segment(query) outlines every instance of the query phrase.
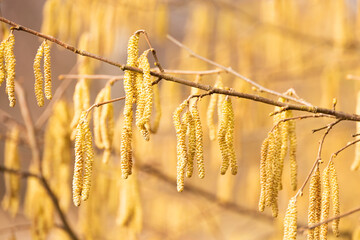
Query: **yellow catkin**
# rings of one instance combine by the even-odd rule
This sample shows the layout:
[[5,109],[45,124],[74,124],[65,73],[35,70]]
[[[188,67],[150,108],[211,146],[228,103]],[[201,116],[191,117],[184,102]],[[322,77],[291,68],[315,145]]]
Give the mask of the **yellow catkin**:
[[227,132],[229,124],[229,117],[231,109],[231,103],[229,98],[227,98],[223,103],[222,107],[222,111],[220,119],[220,124],[217,138],[219,143],[222,159],[221,167],[220,172],[223,176],[225,174],[230,164],[229,148],[226,139]]
[[5,59],[6,79],[6,93],[8,94],[9,104],[10,107],[14,107],[16,102],[15,95],[15,68],[16,62],[14,54],[14,50],[15,38],[13,34],[14,33],[11,33],[8,38],[5,47]]
[[187,129],[185,124],[181,122],[181,113],[188,105],[188,103],[186,99],[184,102],[180,104],[178,108],[175,111],[173,115],[173,120],[176,132],[177,142],[177,188],[178,192],[182,192],[184,188],[184,180],[185,172],[187,161],[186,138],[186,129]]
[[192,115],[189,110],[185,113],[186,114],[184,124],[188,125],[187,126],[188,144],[188,153],[186,177],[190,178],[191,177],[192,177],[194,165],[194,160],[196,152],[196,132],[195,123]]
[[161,110],[160,97],[158,84],[154,85],[153,86],[153,97],[154,103],[155,115],[153,123],[151,126],[151,131],[152,133],[156,133],[158,130],[160,123],[162,112]]
[[[220,102],[223,97],[221,97],[216,94],[212,94],[210,97],[210,99],[207,111],[207,125],[209,130],[209,134],[210,140],[215,140],[216,138],[216,127],[214,121],[214,114],[216,107],[217,103],[221,105]],[[216,88],[223,88],[223,85],[221,75],[218,75],[214,86]],[[219,114],[219,116],[221,112],[220,110]]]
[[6,44],[6,40],[3,40],[0,45],[0,86],[1,86],[5,79],[6,75],[4,63],[5,48]]
[[[317,166],[315,172],[311,178],[310,182],[309,199],[308,220],[308,225],[314,224],[320,221],[321,201],[321,179],[319,166]],[[320,226],[315,228],[308,231],[307,239],[310,240],[314,240],[319,239],[319,230]]]
[[84,164],[83,185],[82,184],[81,199],[84,201],[88,199],[90,191],[91,183],[92,172],[92,168],[94,157],[94,153],[92,145],[92,137],[87,119],[85,113],[83,113],[83,115],[80,121],[81,121],[82,130],[84,143],[83,144]]
[[[9,174],[5,173],[5,189],[6,189],[4,197],[2,201],[2,205],[5,210],[8,210],[13,217],[15,216],[18,210],[20,201],[20,176],[16,174]],[[5,148],[4,165],[8,168],[16,170],[20,170],[20,164],[18,150],[19,133],[21,133],[17,127],[13,127],[9,133],[6,140],[5,144]]]
[[44,105],[43,83],[43,77],[41,69],[41,62],[43,55],[44,49],[43,44],[41,44],[38,49],[34,60],[33,67],[34,71],[35,79],[34,89],[37,102],[38,106],[41,107]]
[[[112,144],[113,138],[114,126],[113,107],[113,103],[109,103],[104,105],[101,112],[100,121],[100,129],[101,137],[104,147],[105,150],[103,156],[103,162],[106,163],[108,162],[111,155]],[[105,88],[104,101],[108,101],[111,100],[111,86],[107,85]]]
[[[97,148],[102,149],[104,148],[104,145],[102,140],[101,133],[100,128],[101,130],[100,122],[102,106],[98,107],[93,109],[93,128],[94,138],[94,142]],[[104,87],[98,94],[95,99],[95,103],[100,103],[104,101],[105,89]]]
[[[282,162],[280,157],[281,153],[282,142],[281,139],[281,130],[279,126],[277,125],[273,130],[273,137],[274,139],[272,145],[271,143],[272,150],[270,151],[270,155],[272,159],[272,179],[269,179],[269,183],[272,189],[271,190],[270,202],[272,209],[272,215],[277,218],[278,212],[278,204],[277,206],[278,193],[282,186],[281,185],[281,178],[283,166],[283,162]],[[276,114],[274,117],[274,124],[278,123],[280,119],[280,114]]]
[[[291,181],[291,185],[293,190],[295,191],[297,188],[297,162],[296,157],[297,141],[296,137],[295,120],[290,120],[289,123],[289,129],[288,131],[290,144],[289,147],[289,159],[290,163]],[[290,110],[287,116],[292,118],[292,114]]]
[[152,110],[153,96],[153,91],[150,73],[150,65],[148,61],[147,56],[149,50],[146,50],[139,58],[139,68],[143,70],[143,73],[141,78],[142,82],[137,84],[137,104],[138,104],[136,112],[136,124],[143,136],[145,140],[149,140],[150,131],[149,126],[150,128],[150,118]]
[[272,206],[274,198],[273,199],[274,194],[274,190],[276,190],[274,187],[274,175],[273,166],[275,161],[276,149],[276,142],[275,137],[273,132],[270,132],[268,138],[268,147],[266,159],[265,164],[265,172],[266,177],[265,192],[265,206],[270,207]]
[[[360,166],[360,145],[359,143],[355,145],[355,156],[353,162],[351,166],[351,170],[353,171],[358,170],[358,169]],[[360,89],[357,93],[356,102],[356,114],[360,114]],[[360,133],[360,122],[356,122],[356,133]],[[360,139],[360,136],[357,136],[356,139]]]
[[[330,185],[329,172],[329,167],[326,167],[323,173],[322,178],[322,188],[323,190],[321,200],[321,216],[320,221],[324,221],[324,220],[328,219],[329,215],[330,203],[330,190],[331,192]],[[320,226],[320,239],[327,239],[328,225],[328,223],[325,223]]]
[[268,149],[269,141],[269,137],[270,136],[266,137],[262,144],[261,149],[260,169],[260,192],[259,207],[258,205],[259,211],[263,212],[265,208],[265,202],[266,186],[267,182],[266,169],[266,164]]
[[228,147],[228,151],[230,163],[230,166],[232,175],[236,175],[238,170],[237,162],[236,157],[234,145],[234,123],[235,125],[234,118],[234,113],[230,97],[229,100],[229,109],[228,122],[228,126],[226,136],[226,142]]
[[[286,122],[280,122],[278,126],[279,127],[280,135],[281,145],[279,157],[279,180],[280,178],[279,186],[279,190],[282,190],[282,173],[284,165],[284,161],[287,154],[289,142],[289,121],[284,121]],[[289,116],[290,111],[283,111],[279,114],[279,119],[275,119],[276,115],[274,116],[274,120],[280,121],[280,120],[288,118],[290,115]],[[279,98],[278,102],[279,101],[282,102],[286,102],[284,98]],[[275,125],[279,122],[274,122]]]
[[[122,129],[121,138],[121,144],[120,148],[121,158],[121,163],[122,177],[126,179],[132,172],[132,149],[131,145],[132,133],[133,112],[132,105],[135,100],[135,90],[136,90],[134,86],[136,74],[130,71],[125,71],[124,80],[124,88],[126,97],[124,109],[123,113],[124,117],[124,124]],[[127,65],[135,67],[137,66],[138,52],[139,32],[130,37],[128,45],[128,54]]]
[[204,157],[203,154],[203,136],[202,127],[198,110],[196,106],[193,106],[191,113],[192,114],[195,126],[196,144],[196,148],[195,159],[197,163],[199,175],[200,180],[201,179],[205,177]]
[[[339,191],[339,187],[337,175],[335,167],[333,162],[332,160],[329,164],[329,177],[330,189],[333,213],[333,216],[339,216],[340,214],[340,210]],[[339,223],[340,219],[335,219],[332,223],[332,229],[335,236],[337,237],[340,235],[339,228]]]
[[286,240],[296,240],[297,232],[297,204],[296,206],[297,201],[295,197],[294,197],[290,199],[288,207],[285,215],[284,224],[284,234],[283,239]]
[[51,88],[52,90],[51,71],[51,60],[50,51],[50,47],[46,41],[43,42],[44,54],[44,82],[45,80],[44,87],[45,96],[48,100],[52,99],[52,95]]
[[74,171],[72,187],[73,191],[73,201],[75,206],[80,206],[81,202],[81,195],[83,183],[83,175],[84,153],[84,147],[85,143],[84,134],[84,130],[82,126],[83,125],[79,123],[76,129],[75,146],[75,158]]

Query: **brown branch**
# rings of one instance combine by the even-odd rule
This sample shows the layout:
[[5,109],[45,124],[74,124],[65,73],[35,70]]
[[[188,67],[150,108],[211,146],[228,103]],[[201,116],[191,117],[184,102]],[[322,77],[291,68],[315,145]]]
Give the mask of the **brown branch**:
[[[337,118],[345,120],[354,121],[360,121],[360,116],[355,114],[351,114],[320,107],[286,103],[281,102],[270,99],[256,95],[243,93],[230,90],[215,88],[209,85],[197,83],[180,78],[165,74],[151,71],[151,75],[159,78],[178,83],[184,85],[201,89],[207,91],[212,90],[214,93],[228,95],[251,100],[275,106],[283,107],[287,107],[288,110],[293,110],[309,112],[314,113],[321,113],[331,115]],[[5,18],[0,17],[0,21],[8,24],[16,28],[15,30],[23,31],[48,40],[57,44],[62,47],[71,51],[77,54],[95,59],[109,64],[118,67],[122,70],[127,70],[142,73],[142,70],[138,68],[125,65],[118,63],[97,55],[78,49],[59,40],[51,36],[40,33],[33,30],[17,24]],[[276,96],[277,95],[289,99],[289,96],[284,96],[280,93],[274,92]],[[298,101],[297,99],[291,97],[291,100]]]
[[319,164],[320,162],[321,164],[321,156],[323,145],[324,142],[326,137],[332,128],[341,121],[343,121],[340,119],[327,125],[327,129],[319,143],[319,145],[317,157],[312,167],[303,184],[298,191],[295,196],[296,199],[298,196],[302,196],[304,188],[310,179],[311,176],[313,172]]
[[[223,208],[239,214],[245,214],[252,217],[269,222],[273,222],[273,218],[269,215],[261,214],[256,210],[250,209],[246,207],[241,206],[236,203],[228,201],[223,201],[216,196],[217,195],[192,185],[187,185],[184,193],[189,193],[196,194],[203,197],[208,200],[215,203]],[[152,175],[169,184],[176,187],[176,179],[173,179],[151,165],[149,164],[143,164],[138,166],[140,170],[148,174]]]
[[0,171],[6,172],[6,173],[19,175],[21,177],[25,178],[30,177],[34,177],[40,179],[41,177],[40,175],[26,171],[22,171],[22,170],[8,168],[4,166],[0,165]]

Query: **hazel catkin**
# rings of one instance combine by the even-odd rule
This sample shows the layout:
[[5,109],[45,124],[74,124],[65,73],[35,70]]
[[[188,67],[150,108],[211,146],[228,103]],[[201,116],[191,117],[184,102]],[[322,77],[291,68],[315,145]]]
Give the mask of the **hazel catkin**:
[[181,117],[181,112],[188,106],[188,102],[186,99],[184,102],[180,104],[178,108],[175,111],[173,115],[173,119],[176,132],[177,142],[177,190],[178,192],[182,192],[184,188],[184,179],[187,160],[186,137],[186,132],[187,126],[182,122]]
[[50,47],[45,39],[45,41],[43,42],[44,54],[44,82],[45,80],[44,88],[45,96],[48,100],[52,99],[52,95],[51,90],[52,86],[51,75],[51,64]]
[[1,86],[5,79],[6,75],[6,73],[4,63],[5,48],[6,44],[6,40],[3,40],[0,45],[0,86]]
[[[308,220],[308,225],[314,224],[320,221],[321,205],[321,179],[319,166],[316,166],[315,172],[311,178],[310,182],[309,199]],[[308,230],[307,240],[314,240],[319,239],[319,231],[320,227],[316,227],[316,228]]]
[[16,102],[15,95],[15,68],[16,62],[14,54],[14,50],[15,38],[12,32],[10,34],[6,42],[5,49],[5,59],[6,79],[6,93],[8,94],[9,104],[10,107],[14,107]]
[[296,206],[297,201],[296,197],[294,197],[290,199],[286,213],[284,221],[284,234],[283,239],[286,240],[296,240],[297,232],[297,204]]
[[37,102],[38,106],[41,107],[44,105],[43,83],[43,76],[41,70],[41,62],[43,55],[44,49],[43,44],[41,44],[38,49],[34,60],[33,66],[35,78],[35,82],[34,89]]
[[[320,221],[324,221],[324,220],[328,219],[329,215],[330,203],[330,183],[329,174],[330,174],[329,170],[329,166],[324,169],[322,177],[322,190],[323,190],[321,198],[321,216]],[[328,225],[328,223],[325,223],[320,226],[320,239],[327,239]]]
[[[332,204],[333,216],[339,216],[340,214],[340,210],[339,191],[339,187],[337,175],[335,167],[333,161],[330,161],[329,166],[329,177],[330,189],[330,193]],[[335,236],[337,237],[340,235],[339,228],[339,224],[340,218],[336,219],[332,222],[332,229]]]
[[202,127],[198,110],[196,106],[193,106],[191,112],[194,121],[195,127],[195,134],[196,142],[195,146],[196,150],[195,155],[195,160],[197,164],[198,167],[199,177],[201,179],[205,177],[204,157],[203,154],[203,136]]

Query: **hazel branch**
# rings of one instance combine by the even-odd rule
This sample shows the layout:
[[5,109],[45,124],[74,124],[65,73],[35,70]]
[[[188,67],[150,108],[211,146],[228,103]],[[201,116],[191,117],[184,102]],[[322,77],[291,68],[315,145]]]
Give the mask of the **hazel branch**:
[[[355,114],[351,114],[331,109],[307,105],[297,104],[285,103],[263,97],[257,95],[249,94],[223,89],[215,88],[209,85],[197,83],[173,76],[162,73],[151,71],[150,74],[161,79],[178,83],[184,85],[201,89],[207,91],[211,90],[215,93],[238,97],[270,105],[282,107],[287,107],[288,110],[293,110],[309,112],[314,113],[321,113],[331,115],[337,118],[345,120],[354,121],[360,121],[360,116]],[[10,25],[14,27],[14,30],[23,31],[34,35],[55,43],[62,47],[71,51],[77,54],[95,59],[109,64],[118,67],[123,71],[127,70],[142,73],[142,70],[138,68],[125,65],[115,62],[103,57],[78,49],[55,38],[51,36],[43,34],[33,30],[17,24],[5,18],[0,17],[0,21]],[[281,96],[285,98],[290,99],[294,101],[299,102],[297,99],[269,90],[275,94],[273,95]],[[230,73],[235,71],[229,68],[224,69],[231,70]],[[159,80],[157,80],[152,84],[156,84]],[[263,87],[259,85],[261,90]]]

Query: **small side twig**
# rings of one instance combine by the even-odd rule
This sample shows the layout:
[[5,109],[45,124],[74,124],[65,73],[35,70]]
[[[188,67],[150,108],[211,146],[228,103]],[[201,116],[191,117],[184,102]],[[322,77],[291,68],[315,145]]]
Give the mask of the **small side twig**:
[[329,133],[332,128],[337,124],[343,120],[341,119],[339,119],[334,122],[331,123],[326,126],[327,129],[319,143],[319,145],[317,157],[312,167],[303,184],[298,191],[295,196],[296,199],[298,196],[302,196],[304,188],[310,179],[313,172],[316,168],[319,163],[321,163],[322,158],[321,157],[321,156],[323,145],[324,142],[326,137]]
[[125,97],[114,98],[116,99],[111,99],[111,100],[98,103],[96,103],[89,107],[86,111],[86,117],[87,117],[89,113],[93,110],[93,108],[102,106],[103,105],[119,101],[123,100],[127,97],[123,96]]

